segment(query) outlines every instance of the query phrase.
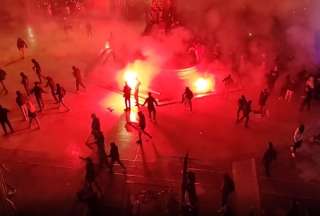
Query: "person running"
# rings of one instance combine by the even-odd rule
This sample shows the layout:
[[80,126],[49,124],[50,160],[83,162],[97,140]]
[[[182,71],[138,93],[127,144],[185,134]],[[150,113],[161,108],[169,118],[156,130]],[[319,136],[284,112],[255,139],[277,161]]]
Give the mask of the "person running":
[[25,54],[24,51],[25,48],[29,48],[28,47],[26,43],[23,39],[19,38],[17,40],[17,47],[20,53],[22,59],[24,59]]
[[154,120],[155,122],[156,118],[156,110],[155,106],[158,106],[158,103],[157,102],[150,92],[148,94],[148,98],[145,101],[143,105],[143,107],[146,103],[147,105],[147,106],[149,114],[149,118]]
[[27,96],[31,95],[30,94],[30,89],[29,80],[27,76],[28,75],[26,75],[22,72],[20,73],[21,79],[21,83],[23,86],[26,92]]
[[56,87],[56,95],[58,99],[57,98],[58,102],[58,109],[59,109],[61,105],[65,107],[67,110],[68,111],[70,110],[68,106],[65,105],[64,100],[63,100],[66,94],[66,90],[59,84],[57,82]]
[[266,113],[266,107],[267,101],[269,97],[269,93],[268,89],[265,89],[261,91],[259,98],[260,114],[261,112],[262,117],[264,117]]
[[265,152],[263,156],[263,160],[262,158],[264,169],[265,169],[265,173],[267,177],[270,177],[270,170],[271,164],[274,159],[275,161],[277,157],[277,153],[274,148],[272,142],[269,142],[268,147],[268,148]]
[[33,89],[32,88],[30,92],[32,95],[33,93],[35,97],[39,108],[40,113],[44,107],[44,104],[42,96],[43,93],[46,93],[41,87],[39,82],[35,82]]
[[296,150],[301,147],[303,143],[304,133],[305,128],[304,124],[302,124],[295,130],[293,138],[293,143],[290,148],[291,152],[292,159],[293,158],[297,157],[296,156]]
[[250,113],[252,112],[252,107],[251,109],[252,102],[250,99],[245,105],[243,112],[243,116],[241,117],[239,121],[243,121],[241,120],[245,119],[245,123],[244,124],[247,129],[248,127],[248,125],[250,117]]
[[184,92],[182,96],[182,102],[185,106],[187,108],[188,106],[191,112],[192,110],[192,100],[193,96],[194,96],[192,91],[191,91],[189,87],[186,87]]
[[81,74],[80,69],[74,66],[72,66],[73,74],[74,77],[76,82],[76,90],[79,91],[80,86],[85,89],[86,88],[84,84],[83,83]]
[[97,118],[96,114],[92,113],[91,116],[92,121],[91,126],[91,131],[94,136],[95,134],[95,132],[100,131],[101,131],[100,121],[98,117]]
[[33,64],[32,68],[33,70],[36,74],[38,78],[40,83],[42,83],[42,79],[41,68],[39,62],[34,59],[31,60],[31,61]]
[[123,89],[123,94],[125,105],[125,111],[129,111],[131,108],[131,89],[128,84],[129,83],[125,82],[125,85]]
[[300,110],[301,112],[304,111],[304,110],[306,106],[308,111],[310,111],[311,107],[311,103],[313,98],[313,91],[311,87],[307,85],[305,89],[305,95],[300,107]]
[[57,103],[59,102],[57,97],[56,94],[56,86],[54,80],[49,76],[46,77],[47,82],[45,86],[45,87],[49,87],[50,89],[51,94],[55,102]]
[[2,127],[5,134],[6,135],[8,135],[8,132],[6,127],[8,126],[12,134],[13,132],[14,134],[14,130],[10,122],[8,117],[8,113],[10,112],[7,108],[3,107],[0,104],[0,123]]
[[2,88],[0,92],[0,94],[4,93],[4,95],[7,95],[8,94],[8,90],[5,85],[4,81],[6,77],[7,74],[5,70],[4,72],[4,70],[0,68],[0,83],[2,87]]
[[113,166],[116,161],[125,171],[126,169],[126,168],[122,162],[121,162],[118,149],[117,145],[113,142],[111,142],[110,145],[111,148],[110,149],[109,157],[111,158],[111,171],[112,173]]
[[240,113],[243,112],[245,107],[247,103],[247,101],[244,95],[240,95],[242,96],[238,99],[238,103],[237,118],[237,122],[241,121],[240,120]]
[[25,121],[28,121],[29,120],[28,115],[27,101],[25,96],[19,91],[16,91],[16,103],[18,106],[23,115]]
[[146,127],[146,122],[145,117],[142,111],[139,111],[138,114],[139,120],[138,124],[139,122],[139,141],[138,139],[137,144],[142,144],[142,132],[143,134]]
[[29,123],[29,127],[31,130],[33,121],[35,121],[37,126],[37,129],[40,129],[40,122],[37,115],[37,111],[33,103],[30,99],[27,99],[26,106],[27,104],[28,113]]

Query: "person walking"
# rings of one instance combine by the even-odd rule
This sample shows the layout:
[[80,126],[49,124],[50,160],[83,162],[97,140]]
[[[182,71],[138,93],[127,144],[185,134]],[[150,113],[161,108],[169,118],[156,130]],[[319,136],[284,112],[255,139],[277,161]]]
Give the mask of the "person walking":
[[86,88],[84,84],[83,83],[81,74],[80,69],[74,66],[72,66],[73,74],[74,77],[76,82],[76,90],[79,91],[80,87],[80,86],[85,89]]
[[292,159],[293,158],[297,157],[296,156],[296,150],[302,146],[304,137],[304,132],[305,128],[304,124],[302,124],[295,130],[293,138],[293,143],[290,148],[291,152]]
[[2,88],[0,92],[0,94],[4,93],[4,95],[7,95],[8,93],[8,89],[6,87],[4,82],[6,78],[7,72],[0,68],[0,83]]
[[291,102],[294,94],[295,88],[296,83],[295,82],[293,79],[290,79],[288,82],[287,88],[284,100],[288,102]]
[[240,120],[240,113],[243,112],[245,107],[247,103],[247,101],[244,95],[240,95],[242,96],[238,99],[238,103],[237,118],[237,122],[241,121]]
[[28,113],[27,102],[26,98],[20,91],[16,91],[16,103],[18,106],[23,115],[25,121],[28,121],[29,120]]
[[252,101],[250,100],[245,104],[243,112],[243,116],[241,117],[239,121],[243,121],[241,120],[245,119],[245,123],[244,124],[247,129],[248,127],[248,125],[250,117],[250,113],[252,112],[252,108],[251,107]]
[[270,177],[270,169],[272,161],[276,160],[277,156],[277,153],[273,146],[273,143],[271,142],[269,142],[268,147],[263,156],[263,159],[262,159],[265,172],[265,173],[267,177]]
[[304,110],[306,106],[308,111],[310,111],[311,107],[311,103],[313,98],[313,91],[312,89],[308,84],[305,89],[305,95],[301,104],[300,109],[301,112],[304,111]]
[[20,73],[21,79],[21,83],[23,86],[26,92],[27,96],[31,95],[30,94],[30,90],[29,79],[23,72]]
[[138,114],[139,120],[138,124],[139,122],[139,141],[138,139],[137,144],[142,144],[142,133],[146,132],[144,131],[146,127],[146,122],[145,117],[142,111],[139,111]]
[[38,78],[40,83],[42,83],[42,75],[41,68],[39,62],[34,59],[31,60],[31,61],[33,65],[32,68],[33,70],[36,74]]
[[56,104],[57,103],[59,102],[57,97],[56,94],[57,90],[56,92],[56,85],[53,79],[49,76],[46,77],[47,82],[45,86],[45,87],[49,87],[50,89],[51,94]]
[[33,121],[35,121],[37,126],[37,129],[40,129],[40,122],[37,115],[37,111],[33,103],[30,99],[27,99],[26,106],[27,104],[28,113],[29,123],[29,127],[31,130]]
[[261,116],[264,117],[266,114],[266,107],[267,101],[269,97],[269,93],[268,89],[265,89],[261,91],[259,98],[259,103]]
[[85,170],[85,180],[84,185],[89,187],[93,188],[94,185],[99,191],[102,195],[102,191],[96,180],[97,175],[95,169],[94,164],[91,157],[85,157],[87,158],[80,157],[80,159],[84,160],[86,165]]
[[121,162],[118,149],[117,145],[113,142],[111,142],[110,145],[111,148],[110,149],[109,157],[111,158],[111,173],[113,170],[113,166],[116,161],[125,171],[126,169],[126,168],[122,162]]
[[26,43],[23,39],[19,38],[17,40],[17,47],[20,53],[22,59],[24,59],[25,55],[25,53],[24,49],[29,47],[27,45]]
[[41,87],[39,82],[35,82],[34,86],[31,90],[30,92],[32,95],[33,93],[35,97],[39,108],[40,113],[44,107],[43,97],[42,96],[43,93],[46,93]]
[[131,108],[131,89],[128,84],[129,83],[125,82],[125,85],[123,89],[123,94],[125,105],[125,111],[129,111]]
[[58,109],[59,109],[61,105],[65,107],[68,112],[70,109],[66,104],[65,106],[64,100],[63,100],[66,94],[66,90],[59,84],[57,82],[56,87],[56,95],[58,99],[57,98],[58,102]]
[[92,113],[91,116],[92,121],[91,124],[91,132],[94,136],[95,134],[95,132],[100,131],[101,131],[100,121],[98,117],[97,117],[95,113]]
[[143,105],[143,107],[146,103],[147,105],[149,116],[149,118],[154,120],[155,122],[156,120],[156,110],[155,106],[158,106],[158,104],[154,97],[152,96],[151,92],[148,93],[148,97],[145,101]]
[[5,134],[6,135],[8,135],[8,132],[6,127],[8,126],[9,130],[10,128],[11,133],[14,133],[14,130],[10,122],[8,117],[8,113],[11,112],[6,108],[1,106],[3,105],[0,105],[0,106],[0,123],[2,127]]
[[182,102],[185,106],[185,108],[187,108],[187,106],[192,113],[192,99],[194,95],[193,94],[193,93],[189,87],[186,87],[184,92],[182,96]]
[[105,138],[102,131],[97,131],[97,129],[94,133],[95,141],[97,147],[97,151],[99,162],[99,166],[101,170],[104,166],[110,167],[107,157],[107,155],[105,151]]

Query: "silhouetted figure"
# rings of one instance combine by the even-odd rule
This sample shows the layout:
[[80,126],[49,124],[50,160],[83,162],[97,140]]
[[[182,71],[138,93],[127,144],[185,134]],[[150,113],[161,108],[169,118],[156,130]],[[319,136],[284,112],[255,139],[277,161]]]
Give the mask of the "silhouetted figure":
[[95,132],[100,131],[101,131],[100,122],[99,118],[95,115],[97,114],[92,113],[91,116],[92,121],[91,126],[92,133],[94,136]]
[[272,143],[270,141],[269,144],[268,148],[264,154],[263,157],[263,163],[265,171],[266,176],[270,177],[270,170],[271,164],[273,160],[276,160],[277,154],[277,153],[274,148]]
[[19,91],[16,91],[16,103],[18,106],[22,114],[23,114],[24,120],[28,121],[29,119],[28,115],[27,100],[25,96]]
[[29,48],[28,47],[26,43],[23,39],[19,38],[17,40],[17,47],[20,53],[22,59],[24,59],[25,54],[24,51],[25,48]]
[[58,107],[59,109],[61,105],[65,107],[68,112],[70,110],[68,106],[66,104],[65,106],[64,100],[63,100],[66,94],[66,90],[59,84],[56,84],[56,94],[58,102]]
[[192,100],[193,96],[194,96],[192,91],[191,91],[189,87],[186,87],[184,92],[182,96],[182,103],[184,103],[185,107],[189,107],[190,111],[192,111]]
[[267,84],[270,91],[272,91],[279,76],[279,73],[278,68],[276,65],[273,70],[269,71],[271,72],[266,75],[267,80]]
[[99,162],[99,167],[102,168],[105,166],[110,167],[109,163],[107,159],[107,155],[105,151],[105,139],[103,134],[102,131],[96,131],[94,132],[95,142],[97,146],[97,150]]
[[45,87],[49,87],[50,89],[51,94],[55,102],[58,103],[58,99],[56,95],[56,85],[53,79],[49,76],[46,77],[47,82],[45,86]]
[[84,84],[83,83],[81,74],[80,69],[74,66],[72,66],[73,74],[74,77],[76,82],[76,90],[79,91],[80,86],[84,88],[84,89],[86,88]]
[[129,83],[125,82],[125,85],[123,89],[123,95],[125,103],[125,110],[127,111],[131,109],[131,89],[128,84]]
[[32,68],[33,70],[36,74],[38,78],[40,83],[42,83],[42,79],[41,68],[39,62],[34,59],[31,60],[31,61],[33,64]]
[[37,115],[37,111],[33,103],[30,99],[27,99],[27,103],[26,103],[28,111],[29,124],[29,128],[33,127],[32,126],[33,121],[35,121],[37,126],[37,129],[40,129],[40,122]]
[[221,190],[222,191],[222,195],[221,206],[223,207],[227,205],[229,200],[230,195],[235,191],[235,185],[233,180],[228,174],[224,174],[223,182]]
[[139,140],[137,142],[138,144],[142,144],[142,134],[144,131],[146,127],[146,122],[145,117],[142,111],[139,111],[138,114],[139,120],[138,124],[139,122]]
[[300,107],[300,111],[304,111],[305,107],[307,107],[308,112],[311,108],[311,104],[313,97],[313,91],[311,87],[307,85],[305,89],[305,94],[302,102]]
[[293,97],[296,85],[295,81],[292,79],[290,79],[288,83],[286,92],[285,96],[284,100],[285,98],[285,101],[290,102],[291,102],[291,101]]
[[237,118],[237,123],[240,119],[240,115],[241,111],[243,113],[244,110],[247,103],[247,101],[244,95],[240,95],[242,96],[238,99],[238,103]]
[[119,153],[117,145],[113,142],[111,143],[110,144],[110,152],[109,156],[111,160],[111,171],[112,173],[113,166],[116,161],[123,169],[127,169],[126,168],[122,162],[121,163]]
[[102,195],[102,191],[99,185],[97,184],[96,179],[97,176],[92,159],[89,157],[84,158],[80,157],[80,159],[84,160],[86,164],[85,171],[85,186],[88,186],[92,188],[94,185],[101,193]]
[[139,107],[139,91],[141,83],[137,78],[136,81],[136,85],[134,91],[134,95],[136,106]]
[[2,88],[0,92],[0,94],[4,93],[4,95],[7,95],[8,93],[8,89],[6,87],[4,82],[6,78],[7,72],[0,68],[0,83]]
[[293,145],[290,147],[291,151],[291,155],[294,159],[296,156],[296,150],[302,146],[304,135],[305,126],[302,124],[295,130],[293,138]]
[[279,100],[280,99],[285,99],[286,91],[287,91],[289,84],[290,86],[291,79],[290,75],[286,75],[285,79],[280,90]]
[[143,105],[143,107],[146,103],[147,105],[148,112],[149,114],[149,118],[154,120],[155,122],[156,118],[156,110],[155,106],[158,106],[158,103],[157,102],[150,92],[148,94],[148,98],[145,101]]
[[6,135],[8,135],[8,132],[6,126],[7,128],[7,125],[10,130],[12,134],[14,132],[14,130],[10,122],[8,117],[8,113],[11,112],[6,108],[5,108],[0,105],[0,123],[2,127],[5,134]]
[[262,90],[259,96],[259,101],[260,111],[262,116],[265,116],[266,112],[266,107],[267,101],[269,97],[269,93],[268,89],[264,89],[263,92]]
[[245,119],[245,123],[244,124],[247,129],[248,127],[248,125],[250,117],[250,113],[252,112],[252,108],[251,107],[252,101],[250,100],[245,104],[243,112],[243,116],[240,119],[241,122],[244,118]]
[[33,93],[35,97],[38,105],[39,111],[41,112],[44,107],[44,104],[42,96],[43,93],[46,93],[41,87],[39,82],[35,82],[35,84],[33,88],[32,88],[30,92],[32,95]]
[[21,83],[23,86],[25,90],[27,95],[29,96],[30,94],[30,89],[29,80],[27,76],[28,75],[26,75],[22,72],[20,73],[21,79]]

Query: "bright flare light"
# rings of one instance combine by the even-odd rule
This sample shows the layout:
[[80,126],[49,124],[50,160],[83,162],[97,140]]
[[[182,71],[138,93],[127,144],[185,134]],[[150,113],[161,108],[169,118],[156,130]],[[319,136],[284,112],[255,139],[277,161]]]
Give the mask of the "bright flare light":
[[105,49],[109,49],[110,47],[109,41],[106,41],[105,44],[104,48],[105,46]]
[[125,82],[127,82],[127,83],[132,90],[134,90],[138,82],[137,75],[138,74],[134,71],[129,70],[125,72],[124,77]]
[[196,79],[194,83],[195,88],[195,92],[198,93],[205,93],[209,92],[213,90],[213,87],[212,80],[208,78],[199,77],[201,78]]

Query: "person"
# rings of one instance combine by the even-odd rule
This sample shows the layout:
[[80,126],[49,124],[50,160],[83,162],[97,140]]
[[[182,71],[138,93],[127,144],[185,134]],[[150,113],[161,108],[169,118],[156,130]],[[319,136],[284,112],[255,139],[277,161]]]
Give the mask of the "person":
[[5,96],[6,95],[8,94],[8,90],[5,85],[4,81],[5,79],[7,74],[5,70],[4,72],[4,70],[0,68],[0,83],[2,87],[1,91],[0,92],[1,95],[4,91]]
[[244,95],[240,95],[242,96],[238,99],[238,103],[237,118],[237,122],[241,121],[240,120],[240,113],[243,112],[246,105],[247,101]]
[[94,166],[94,164],[91,158],[89,157],[84,158],[80,157],[80,159],[84,160],[86,164],[85,171],[86,171],[85,176],[85,180],[84,185],[92,188],[94,185],[102,194],[102,191],[99,185],[97,184],[96,179],[97,174],[96,173]]
[[56,87],[56,93],[55,93],[58,98],[57,101],[58,99],[58,107],[59,109],[62,104],[67,110],[68,111],[70,110],[68,106],[66,106],[63,99],[66,94],[66,90],[59,84],[57,82]]
[[270,71],[271,72],[267,74],[267,84],[270,92],[271,91],[272,91],[279,76],[278,66],[276,66]]
[[226,173],[225,172],[223,179],[223,183],[221,189],[222,193],[221,206],[223,207],[227,205],[228,203],[229,198],[231,194],[235,191],[235,185],[233,179]]
[[266,112],[266,104],[269,97],[269,93],[268,89],[263,89],[265,90],[262,90],[259,97],[259,101],[260,111],[262,116],[265,116]]
[[125,111],[127,111],[131,109],[131,89],[127,82],[125,82],[125,85],[123,89],[123,95],[125,102]]
[[296,150],[302,146],[304,136],[304,132],[305,128],[304,124],[302,124],[295,130],[293,138],[293,143],[290,148],[291,152],[292,159],[293,158],[297,157],[296,156]]
[[40,87],[40,83],[39,82],[35,82],[34,86],[31,90],[30,92],[32,95],[33,93],[35,97],[39,108],[40,113],[44,107],[44,104],[42,96],[43,93],[47,93]]
[[23,60],[25,55],[24,53],[24,49],[29,47],[27,45],[26,43],[23,39],[19,38],[17,40],[17,47],[21,55],[21,57]]
[[73,74],[74,77],[76,82],[76,90],[79,91],[80,86],[84,88],[84,89],[86,88],[82,81],[82,77],[81,74],[80,69],[74,66],[72,66]]
[[39,62],[34,59],[31,60],[31,61],[33,65],[32,68],[33,70],[36,74],[38,78],[40,83],[42,83],[42,79],[41,68]]
[[16,91],[16,103],[21,111],[23,115],[25,121],[28,121],[29,120],[28,115],[28,111],[26,98],[20,91]]
[[8,117],[8,113],[10,112],[7,108],[3,107],[2,106],[1,104],[0,107],[0,123],[2,127],[5,134],[6,135],[8,135],[8,132],[6,126],[8,126],[12,134],[13,132],[14,134],[14,130],[10,122]]
[[274,148],[272,142],[269,142],[268,147],[268,148],[265,152],[263,156],[263,159],[262,159],[265,171],[266,176],[269,177],[270,177],[270,170],[271,164],[273,160],[276,160],[277,154],[277,153]]
[[136,85],[134,91],[134,96],[137,108],[138,106],[139,108],[139,90],[141,83],[136,77]]
[[113,166],[116,161],[125,171],[126,169],[126,168],[122,162],[121,163],[119,153],[117,145],[113,142],[111,142],[110,145],[111,148],[110,149],[109,157],[111,158],[111,171],[112,173]]
[[148,93],[148,97],[145,101],[143,105],[143,107],[146,103],[147,105],[147,106],[149,114],[149,118],[154,120],[155,122],[156,118],[156,112],[155,105],[158,106],[158,104],[154,97],[152,96],[151,92]]
[[93,35],[92,26],[90,22],[87,22],[86,25],[86,31],[88,38],[92,38]]
[[190,89],[189,87],[186,87],[184,92],[182,96],[182,103],[184,103],[185,107],[189,107],[190,111],[192,111],[192,103],[193,93]]
[[286,92],[288,88],[289,84],[290,86],[291,78],[289,74],[287,75],[286,75],[285,79],[282,85],[280,90],[279,99],[285,99]]
[[26,92],[27,96],[31,95],[30,94],[30,91],[29,80],[27,76],[28,75],[26,75],[22,72],[20,73],[21,79],[21,83],[23,86]]
[[252,109],[251,106],[252,102],[250,99],[245,105],[243,111],[243,115],[240,119],[239,121],[243,121],[241,120],[245,119],[245,123],[244,124],[247,129],[248,127],[249,120],[250,116],[251,111],[252,113]]
[[47,82],[45,86],[45,87],[49,87],[50,89],[51,94],[55,102],[57,103],[59,102],[57,97],[56,94],[56,86],[54,80],[49,76],[46,77]]
[[100,121],[98,117],[97,117],[95,113],[92,113],[91,116],[92,121],[91,126],[92,133],[94,136],[96,131],[101,131]]
[[311,108],[311,104],[313,97],[313,91],[311,87],[307,85],[305,89],[305,95],[300,107],[300,110],[301,112],[304,111],[305,107],[307,107],[308,112]]
[[97,146],[97,151],[99,162],[99,167],[102,168],[105,164],[107,167],[111,167],[110,166],[107,159],[107,155],[105,151],[105,139],[103,134],[102,131],[98,130],[97,130],[94,132],[95,142]]
[[33,121],[35,121],[37,125],[37,129],[40,129],[40,122],[37,116],[37,111],[33,103],[30,99],[27,99],[26,105],[27,105],[28,112],[29,124],[29,128],[31,129]]
[[290,102],[292,100],[295,88],[295,83],[293,79],[290,79],[288,83],[286,92],[284,100],[288,102]]
[[139,111],[138,114],[139,120],[138,124],[139,122],[139,140],[137,142],[138,144],[142,144],[142,134],[144,131],[146,127],[146,122],[145,117],[142,111]]

